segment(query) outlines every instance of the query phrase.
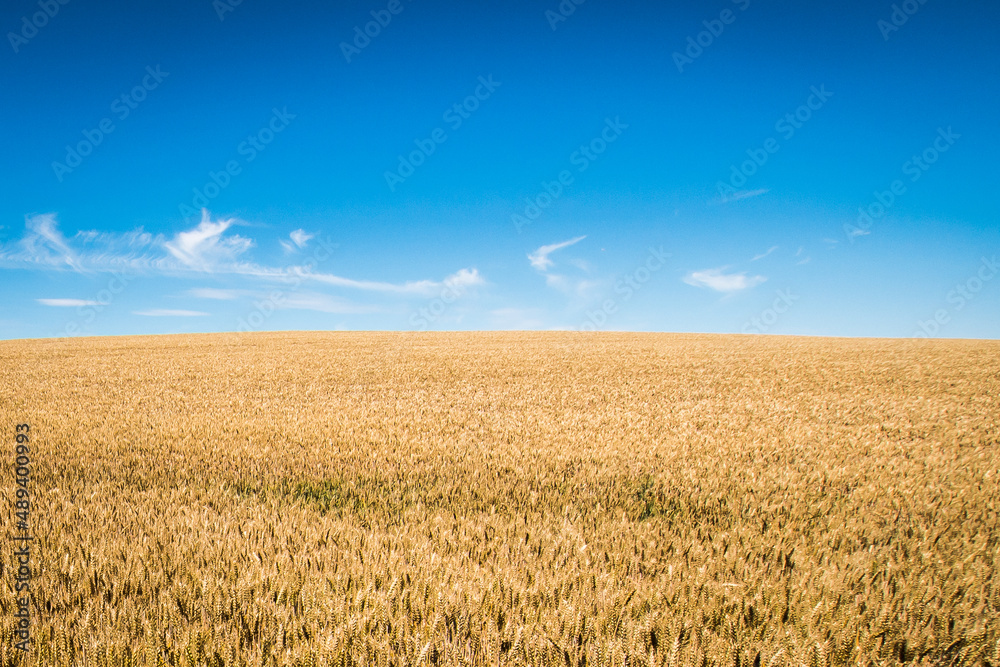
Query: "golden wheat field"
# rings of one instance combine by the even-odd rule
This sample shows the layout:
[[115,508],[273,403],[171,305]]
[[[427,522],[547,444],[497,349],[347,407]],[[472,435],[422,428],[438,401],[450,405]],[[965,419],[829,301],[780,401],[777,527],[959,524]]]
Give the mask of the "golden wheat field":
[[[5,441],[2,513],[9,533],[1,566],[2,665],[516,665],[582,667],[669,665],[978,665],[1000,667],[998,548],[1000,404],[1000,342],[554,333],[301,333],[0,341],[0,425]],[[15,457],[16,424],[30,424],[30,651],[15,648],[18,620]]]

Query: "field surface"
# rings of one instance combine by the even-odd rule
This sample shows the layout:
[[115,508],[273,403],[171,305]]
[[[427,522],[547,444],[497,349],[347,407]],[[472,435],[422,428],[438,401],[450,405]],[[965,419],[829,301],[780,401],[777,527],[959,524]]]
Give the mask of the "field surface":
[[[1000,531],[1000,343],[977,341],[857,340],[695,335],[536,333],[287,333],[0,342],[0,427],[4,440],[1,516],[8,535],[0,563],[0,665],[517,665],[583,667],[666,665],[805,666],[902,664],[1000,666]],[[30,424],[31,651],[14,648],[17,603],[15,428]]]

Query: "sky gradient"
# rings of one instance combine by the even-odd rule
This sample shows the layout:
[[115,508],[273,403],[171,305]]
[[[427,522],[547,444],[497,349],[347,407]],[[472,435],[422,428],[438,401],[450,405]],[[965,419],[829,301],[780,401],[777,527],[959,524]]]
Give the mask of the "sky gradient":
[[266,330],[578,329],[856,336],[995,338],[1000,330],[1000,209],[995,192],[1000,151],[1000,5],[984,2],[804,3],[752,0],[676,3],[572,1],[446,3],[429,0],[342,2],[195,0],[159,3],[12,0],[0,12],[5,103],[0,192],[0,338]]

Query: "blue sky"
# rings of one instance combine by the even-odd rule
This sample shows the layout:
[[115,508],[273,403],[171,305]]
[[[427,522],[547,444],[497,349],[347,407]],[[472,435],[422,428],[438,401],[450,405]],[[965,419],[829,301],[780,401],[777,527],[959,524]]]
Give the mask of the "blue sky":
[[181,0],[156,6],[123,1],[11,0],[0,12],[4,90],[0,211],[0,338],[265,330],[577,329],[869,336],[997,337],[1000,326],[998,167],[1000,102],[1000,5],[984,2],[884,2],[800,3],[754,0],[672,3],[572,1],[446,3],[427,0],[304,2]]

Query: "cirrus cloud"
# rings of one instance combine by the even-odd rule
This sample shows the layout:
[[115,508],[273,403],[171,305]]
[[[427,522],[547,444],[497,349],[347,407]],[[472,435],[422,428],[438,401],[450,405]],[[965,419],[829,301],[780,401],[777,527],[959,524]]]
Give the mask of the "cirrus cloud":
[[544,271],[553,266],[553,262],[548,256],[556,251],[573,245],[585,239],[587,236],[580,236],[569,240],[558,243],[542,246],[528,255],[531,266],[540,271]]
[[69,298],[40,298],[35,300],[42,305],[54,307],[76,307],[97,306],[108,305],[97,301]]
[[252,240],[236,235],[224,236],[225,231],[235,223],[235,219],[228,219],[212,222],[208,210],[203,208],[201,221],[197,228],[176,234],[175,238],[164,245],[168,252],[185,265],[194,269],[208,270],[222,261],[232,261],[251,248],[254,244]]
[[166,309],[146,309],[148,310],[134,311],[131,314],[149,317],[195,317],[208,316],[209,313],[199,311]]
[[730,293],[748,289],[766,281],[765,277],[759,275],[748,277],[745,272],[724,274],[725,267],[717,268],[690,272],[682,280],[687,284],[701,288],[708,288],[719,292]]

